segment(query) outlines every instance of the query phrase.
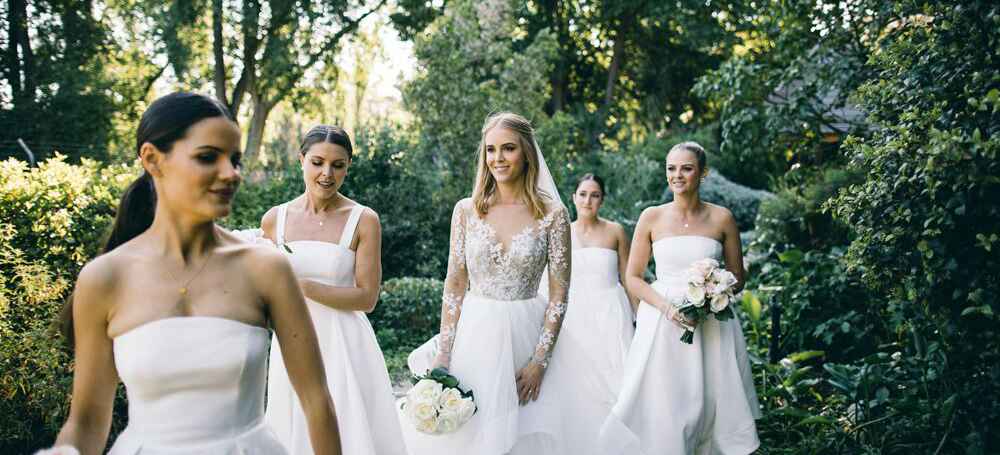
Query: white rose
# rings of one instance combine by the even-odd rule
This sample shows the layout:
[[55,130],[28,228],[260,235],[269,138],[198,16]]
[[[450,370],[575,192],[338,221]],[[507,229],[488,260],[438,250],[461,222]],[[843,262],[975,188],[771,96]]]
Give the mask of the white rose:
[[468,421],[472,417],[476,410],[476,406],[474,402],[471,398],[463,398],[459,413],[460,422],[464,423]]
[[718,283],[715,287],[714,293],[718,294],[722,294],[734,287],[737,281],[735,276],[727,270],[723,269],[716,269],[713,273],[713,280]]
[[793,361],[787,357],[780,360],[779,363],[783,368],[787,370],[791,370],[795,365],[794,361]]
[[705,295],[705,290],[702,286],[689,285],[686,295],[687,300],[695,307],[700,307],[704,305]]
[[715,269],[719,267],[719,262],[710,258],[706,258],[701,260],[694,262],[691,267],[692,269],[702,276],[705,277],[712,273]]
[[688,271],[688,282],[690,285],[703,286],[705,283],[705,274],[699,272],[698,270],[693,269]]
[[717,313],[723,310],[728,306],[730,301],[730,297],[726,294],[720,294],[712,297],[710,307],[712,312]]
[[442,434],[447,433],[452,433],[460,427],[460,418],[459,414],[447,412],[448,413],[441,413],[438,417],[438,423],[437,431]]
[[437,414],[437,407],[434,402],[421,401],[408,401],[407,406],[407,413],[414,419],[420,421],[427,419],[434,418]]
[[415,423],[415,428],[419,431],[423,433],[430,434],[435,434],[438,429],[438,422],[436,418],[428,418],[430,419],[420,420]]
[[454,388],[447,388],[449,389],[444,389],[438,398],[438,403],[443,412],[456,413],[459,411],[462,401],[462,397],[460,391]]
[[417,401],[424,402],[429,402],[433,403],[437,401],[443,389],[442,385],[436,381],[429,379],[423,379],[416,384],[407,394],[407,396]]

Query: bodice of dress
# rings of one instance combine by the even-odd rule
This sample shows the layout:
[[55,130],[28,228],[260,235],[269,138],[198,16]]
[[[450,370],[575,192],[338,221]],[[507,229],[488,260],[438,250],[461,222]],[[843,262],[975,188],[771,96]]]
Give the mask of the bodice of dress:
[[572,275],[571,280],[573,291],[588,289],[605,289],[617,286],[619,282],[618,255],[616,250],[594,247],[577,248],[572,251]]
[[687,285],[686,273],[691,264],[698,260],[706,258],[711,258],[722,262],[723,245],[718,241],[709,237],[690,235],[663,237],[652,244],[657,279],[666,290],[666,299],[672,303],[679,303],[683,300]]
[[267,329],[220,317],[172,317],[149,322],[113,339],[114,357],[118,373],[126,388],[128,400],[128,432],[141,438],[144,444],[159,446],[190,446],[237,437],[260,424],[263,417],[267,357],[271,333]]
[[355,286],[355,252],[350,249],[359,220],[364,207],[356,204],[352,209],[338,243],[309,240],[295,240],[287,242],[285,238],[285,224],[287,213],[287,203],[278,207],[276,235],[280,250],[286,255],[297,278],[302,279],[310,279],[328,285],[350,287]]
[[467,291],[486,298],[505,301],[532,299],[536,297],[543,272],[548,269],[549,303],[541,336],[533,360],[545,366],[553,344],[558,334],[567,300],[571,271],[571,247],[568,214],[563,206],[554,207],[538,221],[525,227],[511,238],[510,245],[505,248],[492,227],[475,212],[471,199],[464,199],[457,204],[453,213],[448,271],[444,289],[441,334],[441,351],[446,357],[450,355],[462,302]]

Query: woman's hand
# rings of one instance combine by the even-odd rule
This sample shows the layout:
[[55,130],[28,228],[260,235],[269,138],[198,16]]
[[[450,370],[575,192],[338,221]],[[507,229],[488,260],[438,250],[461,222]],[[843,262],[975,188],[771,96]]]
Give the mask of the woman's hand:
[[522,368],[517,372],[515,377],[519,400],[520,405],[524,405],[531,401],[537,400],[540,392],[540,386],[545,373],[544,367],[534,361],[530,361],[526,366]]
[[667,319],[673,322],[684,329],[693,331],[697,325],[697,321],[687,317],[678,309],[674,306],[668,303],[669,304],[662,304],[660,307],[661,312],[663,312]]

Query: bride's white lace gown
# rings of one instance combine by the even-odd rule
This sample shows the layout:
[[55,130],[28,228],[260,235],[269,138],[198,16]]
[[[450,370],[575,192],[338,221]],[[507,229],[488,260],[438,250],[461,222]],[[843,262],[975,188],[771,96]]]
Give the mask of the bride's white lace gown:
[[284,448],[264,421],[264,392],[266,376],[266,362],[271,333],[268,329],[224,318],[191,316],[160,319],[132,329],[113,339],[115,366],[126,388],[128,400],[128,426],[118,437],[110,450],[109,455],[191,455],[286,454]]
[[[601,425],[608,416],[620,390],[624,372],[625,357],[633,336],[632,311],[627,295],[619,280],[618,255],[617,250],[595,247],[575,247],[572,253],[572,276],[569,294],[569,307],[573,309],[567,312],[554,355],[567,370],[559,375],[567,378],[560,382],[564,395],[570,398],[561,401],[564,426],[563,432],[568,453],[576,455],[598,454],[597,439]],[[574,234],[573,239],[574,247],[581,244]]]
[[[626,360],[624,384],[618,400],[600,432],[602,453],[619,455],[706,454],[744,455],[753,452],[759,445],[755,423],[760,414],[744,337],[738,319],[719,322],[710,316],[697,327],[692,345],[679,342],[683,330],[651,305],[641,303],[637,313],[637,329]],[[656,240],[652,246],[658,279],[651,286],[671,303],[683,299],[687,287],[685,272],[694,261],[709,257],[721,261],[723,248],[718,240],[700,236],[673,236]]]
[[[329,388],[336,410],[343,453],[354,455],[398,455],[406,452],[395,410],[392,390],[384,359],[371,325],[364,312],[334,309],[306,298],[306,302],[317,333]],[[315,280],[327,285],[355,287],[355,252],[349,248],[364,207],[359,205],[353,207],[338,243],[308,240],[285,241],[285,221],[287,208],[286,204],[278,207],[276,237],[279,245],[286,244],[292,253],[282,248],[298,278]],[[276,339],[270,357],[266,419],[278,437],[293,455],[313,453],[306,419],[298,399],[291,386]]]
[[[443,299],[445,308],[437,347],[449,358],[449,371],[460,380],[462,387],[473,389],[478,410],[474,417],[455,433],[433,436],[418,433],[401,414],[408,447],[412,455],[468,454],[473,455],[530,454],[563,454],[559,400],[568,399],[561,393],[559,363],[550,357],[566,311],[571,261],[569,221],[565,208],[558,206],[514,236],[505,248],[492,226],[478,216],[469,198],[457,203],[453,214],[450,257]],[[515,380],[515,373],[532,360],[548,366],[541,385],[539,399],[524,406],[519,406]],[[548,302],[538,296],[538,287],[546,265],[551,286]],[[432,354],[429,344],[418,349],[419,355],[429,360]]]

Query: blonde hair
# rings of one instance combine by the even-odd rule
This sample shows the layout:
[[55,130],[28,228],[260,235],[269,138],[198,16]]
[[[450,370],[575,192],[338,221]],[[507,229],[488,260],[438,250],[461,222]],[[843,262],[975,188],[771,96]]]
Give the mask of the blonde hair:
[[693,153],[696,157],[699,167],[699,171],[704,172],[707,166],[707,156],[706,152],[702,146],[696,142],[692,141],[685,141],[687,142],[682,142],[675,145],[668,151],[667,156],[675,150],[684,150]]
[[536,181],[539,171],[538,147],[530,121],[518,114],[507,112],[501,112],[490,115],[484,123],[481,133],[481,139],[479,144],[476,175],[472,198],[472,202],[479,216],[485,216],[496,197],[497,183],[487,166],[485,147],[485,137],[488,132],[497,127],[501,127],[517,133],[522,151],[526,159],[526,169],[522,176],[522,194],[535,219],[542,219],[545,215],[545,198],[551,199],[555,196],[545,194],[537,188]]

